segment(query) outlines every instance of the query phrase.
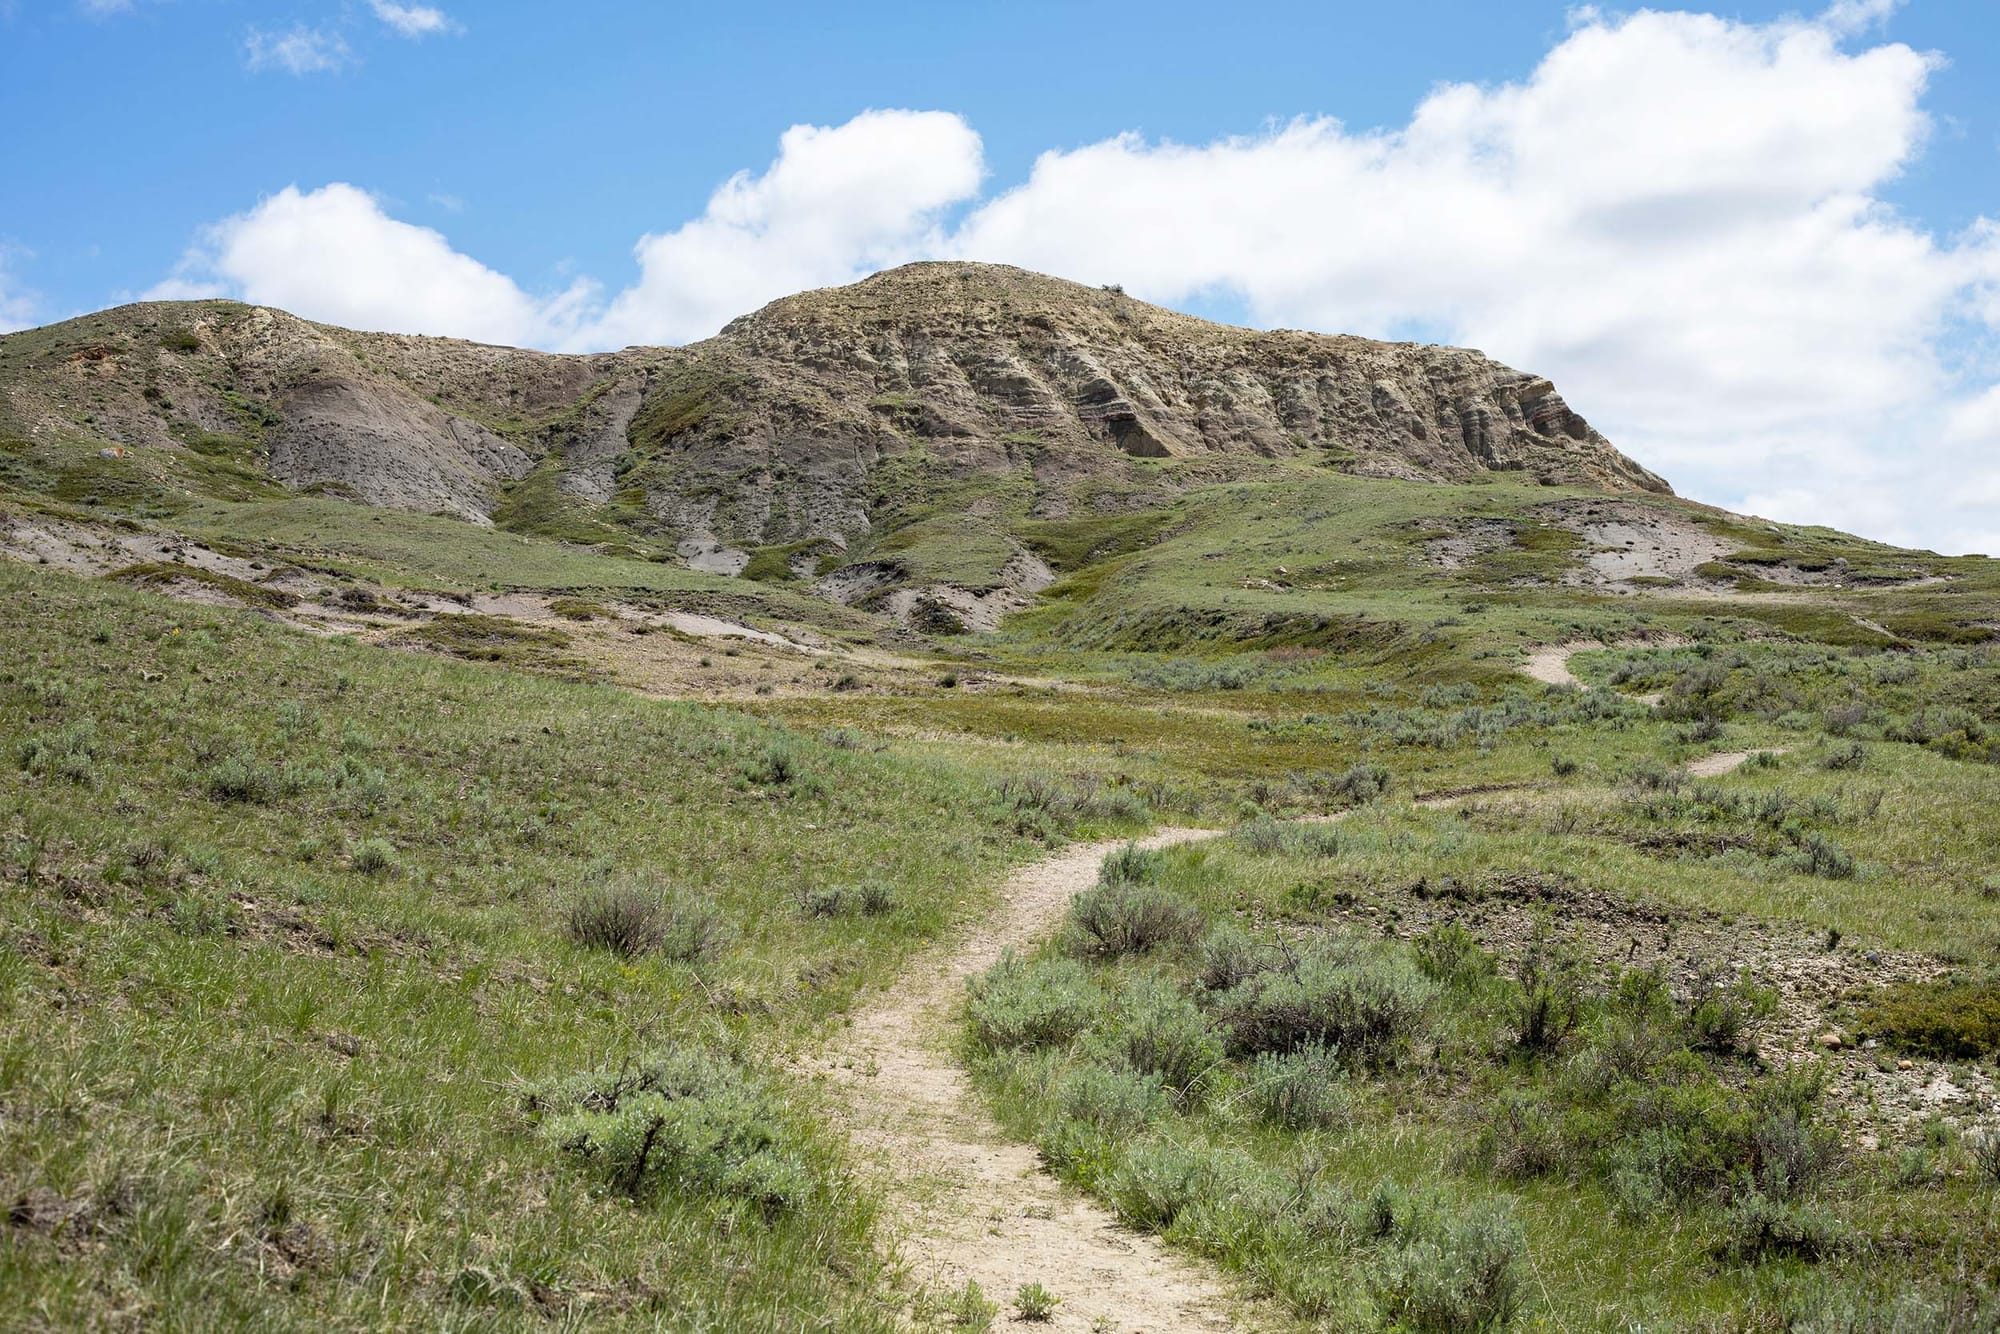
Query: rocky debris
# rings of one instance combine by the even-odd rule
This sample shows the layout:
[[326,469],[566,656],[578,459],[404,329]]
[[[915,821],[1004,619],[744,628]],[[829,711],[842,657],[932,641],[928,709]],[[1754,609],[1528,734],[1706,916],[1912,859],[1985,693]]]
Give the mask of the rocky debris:
[[1720,980],[1744,979],[1776,992],[1778,1012],[1753,1035],[1764,1060],[1775,1063],[1818,1060],[1829,1075],[1828,1092],[1843,1114],[1847,1139],[1899,1146],[1921,1140],[1924,1122],[1939,1117],[1963,1127],[2000,1127],[2000,1088],[1983,1069],[1919,1059],[1893,1058],[1871,1040],[1857,1043],[1837,1022],[1855,996],[1892,983],[1932,979],[1949,971],[1944,962],[1913,952],[1827,948],[1825,932],[1611,897],[1564,879],[1526,872],[1474,885],[1424,881],[1405,886],[1387,886],[1332,908],[1332,915],[1367,930],[1414,938],[1438,923],[1458,921],[1507,967],[1552,923],[1557,935],[1571,938],[1602,968],[1659,967],[1682,998]]

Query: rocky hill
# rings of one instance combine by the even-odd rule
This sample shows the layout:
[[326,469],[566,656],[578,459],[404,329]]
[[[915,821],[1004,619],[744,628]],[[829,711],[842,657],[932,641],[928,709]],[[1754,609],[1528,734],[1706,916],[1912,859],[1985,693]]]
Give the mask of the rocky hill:
[[1003,473],[1031,483],[1038,514],[1066,513],[1077,480],[1120,473],[1134,459],[1309,456],[1359,474],[1456,481],[1494,470],[1611,490],[1668,491],[1665,483],[1616,451],[1543,380],[1469,350],[1217,325],[1098,290],[1001,266],[929,262],[906,266],[853,285],[785,298],[690,347],[567,357],[432,338],[359,333],[311,323],[278,311],[223,302],[139,304],[0,339],[0,432],[34,442],[70,440],[129,450],[237,452],[289,488],[316,487],[381,506],[506,522],[513,509],[577,508],[684,543],[691,559],[712,559],[719,548],[821,540],[841,546],[870,531],[899,457],[957,477]]

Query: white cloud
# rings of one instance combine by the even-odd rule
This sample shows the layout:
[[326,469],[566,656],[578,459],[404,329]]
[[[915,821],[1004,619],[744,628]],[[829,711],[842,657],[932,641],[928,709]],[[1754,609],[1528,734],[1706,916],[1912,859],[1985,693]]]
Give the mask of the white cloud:
[[78,0],[78,9],[87,16],[93,18],[102,18],[131,11],[134,6],[134,0]]
[[146,294],[151,300],[227,295],[353,328],[445,335],[518,345],[548,345],[568,341],[592,290],[584,283],[548,297],[532,297],[506,276],[453,249],[441,233],[390,218],[372,196],[354,186],[336,183],[306,193],[290,186],[249,211],[209,227],[173,277]]
[[394,3],[389,0],[370,0],[370,6],[375,16],[403,37],[413,39],[456,32],[460,27],[442,9],[425,5],[409,5]]
[[339,70],[351,63],[352,53],[346,41],[338,33],[298,25],[284,32],[275,34],[253,29],[245,37],[245,58],[247,67],[253,71],[276,69],[298,76]]
[[669,233],[645,236],[635,248],[642,275],[580,337],[590,345],[682,341],[711,334],[729,319],[793,291],[851,281],[875,269],[938,251],[945,245],[938,224],[941,211],[976,194],[983,171],[982,141],[960,117],[945,112],[867,111],[838,127],[794,126],[783,135],[778,157],[760,177],[740,172],[713,194],[703,215]]
[[1843,35],[1855,35],[1885,23],[1903,4],[1905,0],[1836,0],[1821,14],[1820,23],[1830,30]]
[[15,262],[28,257],[28,253],[5,242],[0,242],[0,334],[27,327],[36,321],[41,306],[37,295],[22,286],[14,274]]
[[1882,0],[1849,0],[1814,18],[1753,25],[1692,13],[1572,14],[1572,28],[1522,83],[1436,88],[1398,129],[1358,133],[1329,118],[1302,119],[1198,146],[1127,136],[1043,154],[1024,182],[980,201],[981,140],[960,117],[942,112],[869,111],[838,127],[794,126],[762,174],[740,173],[716,190],[701,216],[637,243],[638,280],[602,304],[587,285],[539,298],[346,186],[283,194],[217,229],[182,277],[341,322],[579,348],[698,338],[769,299],[926,255],[1012,262],[1174,304],[1220,294],[1261,324],[1456,341],[1554,377],[1574,404],[1630,452],[1700,499],[1940,548],[2000,546],[1991,498],[2000,494],[1999,408],[1974,395],[2000,379],[2000,221],[1942,238],[1884,203],[1885,188],[1920,155],[1931,126],[1921,101],[1938,58],[1862,35],[1896,8]]
[[1027,181],[977,210],[953,238],[958,254],[1021,263],[1174,303],[1217,290],[1241,297],[1255,322],[1464,342],[1554,377],[1568,398],[1622,445],[1700,498],[1739,505],[1798,494],[1802,476],[1820,497],[1892,491],[1898,520],[1872,519],[1868,530],[1903,540],[1960,541],[1941,499],[1955,489],[1962,460],[1935,447],[1935,402],[1953,389],[1940,341],[1987,280],[1988,320],[2000,313],[2000,239],[1988,228],[1947,244],[1883,205],[1879,192],[1920,152],[1930,125],[1920,102],[1935,59],[1896,44],[1851,53],[1841,35],[1866,16],[1853,6],[1825,21],[1746,25],[1702,15],[1643,12],[1615,21],[1587,14],[1523,84],[1438,88],[1397,131],[1358,134],[1329,119],[1300,121],[1196,148],[1127,136],[1042,156]]

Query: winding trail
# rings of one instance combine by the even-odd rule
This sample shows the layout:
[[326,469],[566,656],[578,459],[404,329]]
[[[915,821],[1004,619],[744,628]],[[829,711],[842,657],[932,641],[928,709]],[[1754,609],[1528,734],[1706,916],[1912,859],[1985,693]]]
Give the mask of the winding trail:
[[[956,1293],[970,1279],[992,1300],[1006,1304],[1023,1284],[1040,1283],[1061,1300],[1045,1329],[1154,1334],[1254,1329],[1265,1323],[1210,1270],[1119,1224],[1109,1213],[1043,1173],[1035,1148],[1013,1142],[980,1106],[951,1048],[954,1012],[968,978],[996,963],[1006,949],[1031,947],[1055,930],[1072,896],[1094,884],[1102,859],[1122,842],[1075,845],[1015,873],[1003,888],[1000,908],[964,938],[917,961],[892,987],[865,1005],[817,1063],[846,1102],[849,1134],[859,1150],[876,1160],[889,1202],[890,1222],[913,1278],[937,1294]],[[1138,842],[1146,848],[1213,838],[1220,830],[1166,829]]]

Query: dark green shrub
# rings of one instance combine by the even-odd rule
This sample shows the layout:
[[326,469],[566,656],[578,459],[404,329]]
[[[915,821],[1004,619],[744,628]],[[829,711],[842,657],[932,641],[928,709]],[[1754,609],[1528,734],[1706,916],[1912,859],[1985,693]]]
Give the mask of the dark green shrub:
[[572,903],[567,914],[567,927],[572,939],[587,947],[606,950],[625,958],[633,958],[661,948],[667,931],[667,914],[659,895],[628,881],[586,888]]
[[1777,1012],[1776,992],[1752,986],[1741,980],[1731,983],[1714,983],[1705,978],[1698,985],[1697,994],[1687,1013],[1686,1026],[1689,1045],[1697,1050],[1724,1055],[1736,1054],[1755,1024]]
[[996,1051],[1066,1044],[1092,1026],[1104,1011],[1104,1000],[1086,969],[1071,959],[1049,959],[1027,964],[1010,953],[991,969],[970,981],[969,1013],[976,1040],[986,1049]]
[[1573,953],[1539,937],[1529,945],[1515,966],[1520,990],[1516,1001],[1517,1039],[1519,1047],[1534,1054],[1555,1051],[1572,1032],[1582,1015],[1583,995],[1579,966]]
[[1352,1063],[1383,1064],[1420,1031],[1434,988],[1401,954],[1357,942],[1336,942],[1318,947],[1281,968],[1252,975],[1217,998],[1215,1012],[1229,1034],[1230,1049],[1239,1054],[1292,1051],[1312,1043],[1336,1046]]
[[1158,886],[1109,877],[1072,900],[1069,916],[1077,946],[1086,955],[1103,958],[1145,953],[1162,946],[1190,942],[1199,937],[1204,923],[1199,910]]
[[1983,979],[1961,978],[1904,983],[1883,989],[1861,1009],[1856,1021],[1857,1031],[1894,1048],[1937,1059],[1971,1060],[2000,1054],[2000,977]]
[[1494,961],[1480,946],[1473,933],[1455,920],[1433,926],[1413,942],[1414,956],[1418,967],[1426,977],[1448,987],[1462,988],[1471,986],[1494,972]]

